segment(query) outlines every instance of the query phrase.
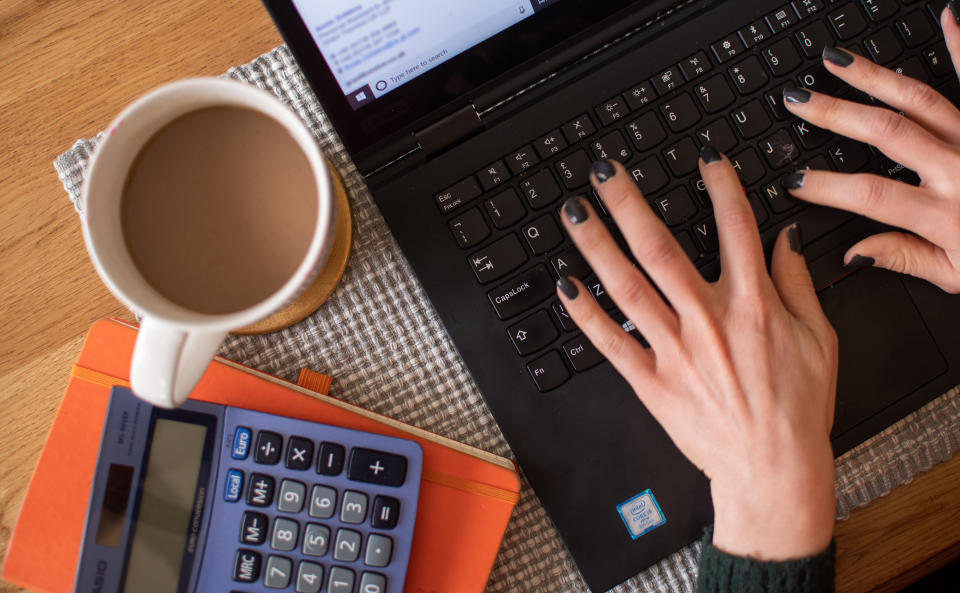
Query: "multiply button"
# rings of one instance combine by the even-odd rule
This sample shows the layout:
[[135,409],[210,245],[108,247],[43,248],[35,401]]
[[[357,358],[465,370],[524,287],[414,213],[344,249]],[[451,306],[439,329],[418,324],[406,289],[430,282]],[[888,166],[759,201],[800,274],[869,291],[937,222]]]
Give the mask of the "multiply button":
[[372,513],[371,526],[378,529],[393,529],[397,524],[399,516],[399,510],[400,504],[398,500],[391,497],[379,495],[375,497],[372,509]]
[[405,479],[407,467],[407,459],[401,456],[375,450],[357,447],[351,450],[347,473],[347,477],[352,480],[388,486],[397,487],[401,486]]
[[257,436],[256,449],[254,456],[255,462],[262,464],[272,465],[278,463],[281,455],[282,443],[282,437],[278,434],[267,431],[260,431]]
[[311,466],[313,458],[314,449],[314,445],[312,441],[301,437],[291,437],[288,443],[285,461],[286,468],[297,470],[306,470]]

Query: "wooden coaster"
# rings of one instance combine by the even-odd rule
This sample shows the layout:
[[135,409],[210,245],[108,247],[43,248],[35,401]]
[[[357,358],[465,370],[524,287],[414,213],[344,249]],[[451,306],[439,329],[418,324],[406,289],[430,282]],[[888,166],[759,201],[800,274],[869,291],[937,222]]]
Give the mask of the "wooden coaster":
[[232,333],[242,335],[264,334],[280,330],[296,324],[314,312],[332,293],[343,274],[349,259],[352,242],[352,215],[349,201],[343,181],[336,169],[330,165],[333,188],[337,205],[334,242],[326,262],[314,281],[288,306],[267,318],[252,325],[236,330]]

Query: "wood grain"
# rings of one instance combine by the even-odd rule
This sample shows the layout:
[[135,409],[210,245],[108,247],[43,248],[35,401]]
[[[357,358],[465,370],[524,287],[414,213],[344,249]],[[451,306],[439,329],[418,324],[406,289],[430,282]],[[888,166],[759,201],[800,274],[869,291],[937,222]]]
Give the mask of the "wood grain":
[[[168,81],[199,75],[219,75],[234,65],[244,63],[282,42],[258,0],[126,0],[122,2],[73,2],[66,0],[5,0],[0,3],[0,248],[0,284],[4,301],[0,311],[0,495],[0,555],[5,551],[28,481],[86,331],[94,320],[111,315],[130,316],[101,284],[85,254],[78,221],[52,166],[53,159],[78,139],[101,131],[123,106],[150,89]],[[960,459],[955,458],[854,514],[838,526],[838,592],[893,591],[960,555]],[[0,592],[20,591],[0,582]]]

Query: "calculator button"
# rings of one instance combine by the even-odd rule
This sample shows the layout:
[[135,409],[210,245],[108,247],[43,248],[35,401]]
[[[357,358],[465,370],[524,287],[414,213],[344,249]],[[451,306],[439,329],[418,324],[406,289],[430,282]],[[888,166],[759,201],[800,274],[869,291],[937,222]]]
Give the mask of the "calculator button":
[[352,570],[337,566],[331,567],[327,588],[328,593],[353,593],[353,588],[355,576]]
[[268,518],[264,514],[252,511],[245,511],[242,517],[240,539],[241,543],[256,545],[262,544],[265,540],[268,526]]
[[263,507],[268,506],[272,503],[275,487],[275,479],[268,475],[255,473],[250,475],[250,482],[247,493],[247,503],[253,506]]
[[341,523],[360,524],[366,519],[368,500],[367,496],[361,492],[351,491],[349,490],[344,493],[340,517]]
[[313,562],[303,561],[299,564],[297,576],[297,580],[295,589],[297,593],[318,593],[322,587],[323,570],[322,566]]
[[234,436],[232,451],[232,459],[245,460],[249,453],[249,449],[252,437],[252,433],[250,429],[246,427],[237,427]]
[[290,513],[298,513],[303,509],[306,492],[306,486],[302,483],[292,480],[284,480],[281,482],[281,486],[278,498],[277,507],[279,511]]
[[370,534],[368,537],[364,561],[367,566],[384,567],[388,565],[390,561],[392,553],[392,539],[386,536],[378,534]]
[[282,444],[282,437],[278,434],[267,431],[260,431],[257,436],[256,451],[254,455],[255,462],[262,464],[272,465],[278,463],[281,454]]
[[284,551],[290,551],[296,548],[299,537],[299,525],[293,520],[282,518],[275,519],[270,545],[274,549]]
[[236,552],[234,567],[234,573],[233,578],[235,581],[249,583],[256,582],[259,577],[262,560],[260,554],[252,550],[241,549]]
[[317,473],[324,475],[337,475],[342,471],[345,457],[345,450],[343,446],[333,443],[321,442],[319,449],[317,464]]
[[360,593],[386,593],[386,577],[376,573],[364,572],[361,577],[360,588]]
[[240,470],[230,469],[227,474],[225,485],[224,498],[226,502],[235,502],[239,500],[242,494],[243,488],[243,474]]
[[352,480],[388,486],[398,487],[402,485],[406,477],[407,461],[405,457],[375,450],[357,447],[352,449],[347,473],[347,477]]
[[399,516],[399,508],[400,504],[398,500],[391,497],[378,495],[374,499],[371,522],[371,526],[378,529],[393,529],[397,524]]
[[334,548],[334,559],[338,561],[347,562],[353,562],[359,557],[362,537],[358,532],[346,529],[339,529],[336,536],[336,540]]
[[327,552],[329,543],[330,531],[328,527],[317,524],[310,523],[306,526],[302,549],[303,555],[316,556],[323,556]]
[[309,516],[324,519],[332,517],[334,512],[337,496],[336,490],[325,486],[315,485],[312,490],[309,511]]
[[291,437],[288,443],[285,460],[285,465],[288,469],[303,470],[309,469],[312,463],[314,449],[314,445],[313,441],[300,437]]
[[264,585],[269,588],[281,589],[286,587],[290,584],[292,571],[292,560],[277,556],[270,556],[267,561],[264,579]]

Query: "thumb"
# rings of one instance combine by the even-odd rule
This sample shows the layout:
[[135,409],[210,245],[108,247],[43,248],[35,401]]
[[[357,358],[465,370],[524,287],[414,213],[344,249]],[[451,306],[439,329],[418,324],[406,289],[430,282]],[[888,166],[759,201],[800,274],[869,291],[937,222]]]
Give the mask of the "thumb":
[[785,307],[791,314],[807,323],[809,327],[822,323],[825,318],[803,255],[802,232],[798,223],[782,229],[774,245],[771,267],[771,277]]
[[948,293],[960,293],[960,272],[943,249],[918,236],[899,232],[889,232],[868,237],[851,247],[844,256],[845,265],[851,267],[878,267],[924,279],[936,285]]

